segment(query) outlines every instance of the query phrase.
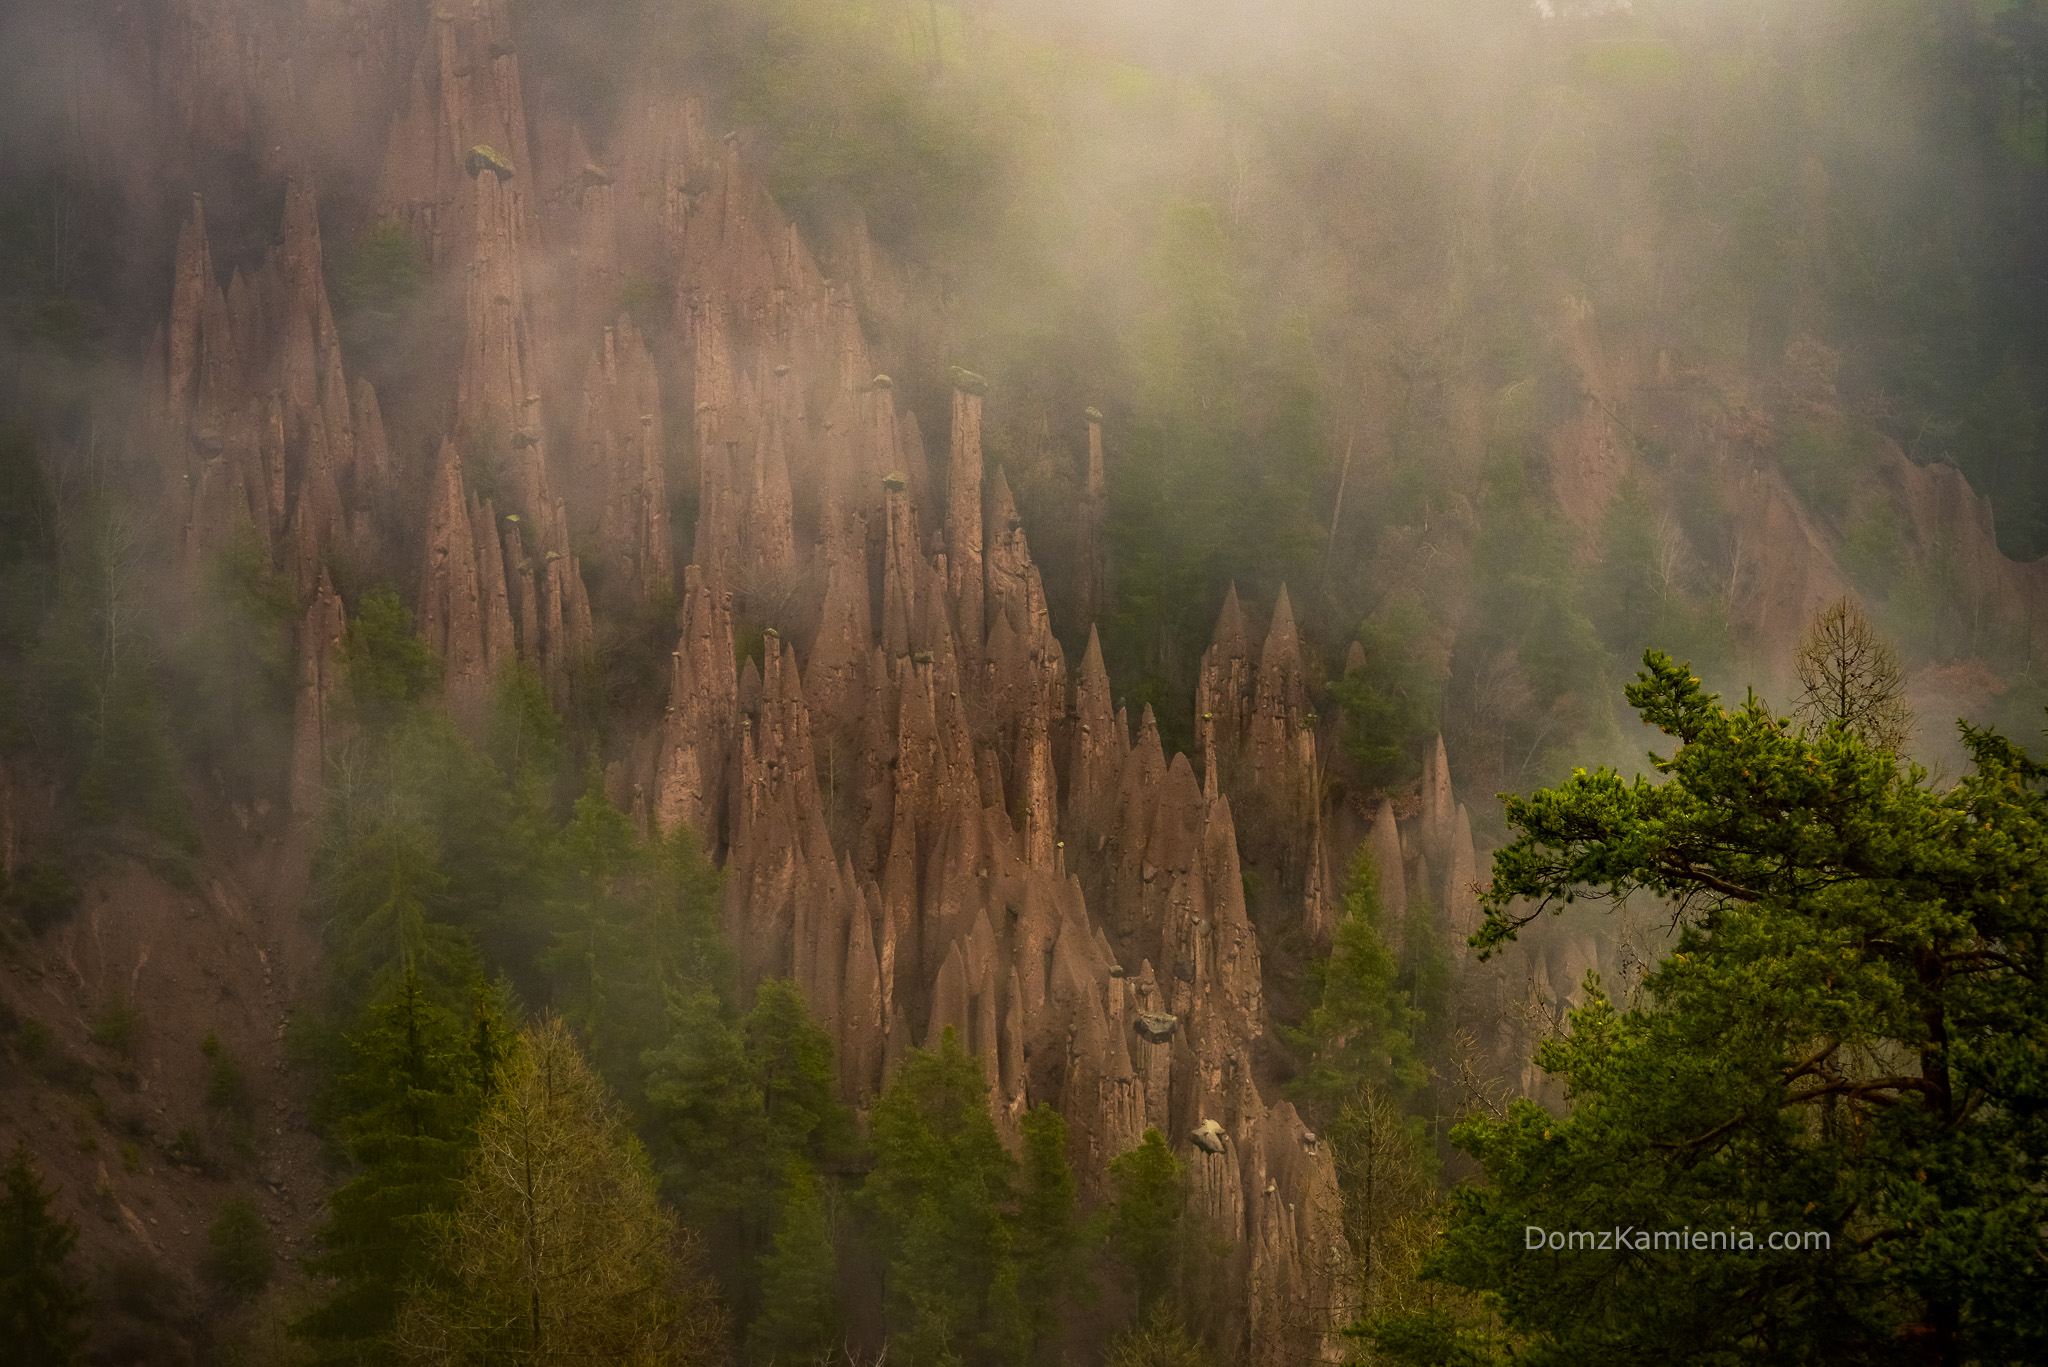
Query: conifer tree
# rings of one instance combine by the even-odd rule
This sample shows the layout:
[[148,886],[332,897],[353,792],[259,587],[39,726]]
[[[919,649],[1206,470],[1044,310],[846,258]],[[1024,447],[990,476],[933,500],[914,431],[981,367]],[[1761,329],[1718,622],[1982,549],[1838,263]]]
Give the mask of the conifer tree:
[[332,1284],[327,1299],[293,1326],[294,1335],[313,1344],[321,1363],[387,1362],[393,1359],[388,1337],[405,1289],[422,1271],[435,1217],[454,1209],[482,1103],[505,1048],[506,1027],[487,988],[477,984],[473,1023],[466,1033],[431,1000],[417,970],[409,967],[395,989],[371,1011],[369,1028],[351,1044],[356,1066],[336,1084],[348,1113],[341,1127],[358,1174],[330,1198],[331,1218],[319,1236],[320,1252],[306,1262],[309,1271]]
[[1169,1303],[1163,1299],[1153,1303],[1143,1318],[1113,1339],[1104,1367],[1209,1367],[1211,1360],[1200,1341],[1191,1333]]
[[33,1155],[22,1141],[0,1175],[5,1194],[0,1194],[0,1350],[9,1362],[25,1367],[66,1367],[75,1361],[85,1338],[86,1298],[64,1272],[64,1264],[78,1237],[77,1225],[48,1213],[52,1192],[43,1186]]
[[827,1356],[841,1336],[836,1260],[831,1231],[815,1172],[801,1159],[792,1159],[788,1167],[771,1251],[760,1259],[761,1308],[748,1331],[749,1358],[758,1363],[805,1364]]
[[657,1367],[702,1361],[718,1331],[714,1306],[682,1255],[675,1220],[660,1206],[650,1165],[617,1106],[559,1018],[549,1017],[528,1030],[480,1124],[477,1146],[455,1209],[440,1221],[428,1257],[436,1275],[417,1283],[402,1309],[393,1335],[401,1361],[422,1364],[505,1364],[509,1367],[557,1367],[596,1363]]
[[1426,1080],[1426,1071],[1415,1050],[1414,1029],[1418,1018],[1384,938],[1377,878],[1369,846],[1361,846],[1353,861],[1330,957],[1320,966],[1320,999],[1299,1030],[1288,1032],[1289,1041],[1308,1056],[1307,1067],[1292,1089],[1297,1097],[1334,1110],[1366,1084],[1397,1095],[1418,1092]]
[[1012,1360],[1026,1345],[1014,1252],[1015,1160],[1003,1146],[988,1112],[987,1085],[978,1060],[964,1051],[950,1026],[935,1051],[913,1050],[875,1106],[871,1123],[875,1162],[863,1192],[887,1260],[885,1314],[893,1335],[892,1348],[912,1367]]
[[1049,1105],[1041,1102],[1022,1117],[1022,1179],[1019,1187],[1014,1244],[1020,1300],[1032,1355],[1057,1331],[1061,1308],[1079,1287],[1080,1266],[1075,1256],[1082,1235],[1075,1222],[1077,1187],[1066,1152],[1068,1130],[1063,1117]]
[[553,946],[541,956],[541,967],[553,977],[556,999],[568,1020],[578,1029],[599,1069],[636,1097],[640,1092],[640,1054],[654,1045],[662,1014],[663,957],[659,922],[663,909],[650,882],[651,860],[629,822],[604,793],[600,774],[593,772],[554,851],[547,922],[556,927]]
[[649,1058],[648,1096],[663,1152],[665,1184],[685,1220],[706,1235],[740,1321],[750,1321],[759,1305],[758,1273],[774,1239],[780,1202],[792,1160],[801,1160],[814,1171],[840,1160],[853,1143],[850,1117],[833,1092],[830,1039],[807,1015],[799,991],[788,981],[769,979],[759,985],[753,1010],[728,1024],[711,992],[671,998],[671,1042]]
[[1147,1128],[1140,1146],[1110,1160],[1110,1175],[1116,1193],[1109,1217],[1109,1245],[1136,1303],[1140,1318],[1167,1299],[1173,1288],[1181,1211],[1181,1164],[1157,1128]]
[[1454,1191],[1429,1273],[1488,1298],[1505,1338],[1488,1345],[1454,1322],[1421,1310],[1376,1321],[1372,1337],[1401,1361],[1632,1362],[2012,1362],[2048,1360],[2041,1229],[2048,1226],[2044,958],[2048,937],[2048,768],[1989,730],[1961,727],[1973,770],[1944,792],[1846,725],[1830,725],[1812,742],[1756,700],[1727,708],[1686,669],[1653,651],[1627,696],[1648,723],[1677,738],[1675,751],[1653,758],[1659,781],[1581,769],[1559,787],[1506,803],[1514,840],[1496,854],[1478,946],[1490,951],[1571,899],[1645,891],[1684,908],[1676,945],[1644,980],[1645,1006],[1615,1004],[1589,980],[1586,1001],[1536,1055],[1572,1100],[1566,1116],[1518,1098],[1501,1117],[1472,1116],[1452,1133],[1489,1179]]

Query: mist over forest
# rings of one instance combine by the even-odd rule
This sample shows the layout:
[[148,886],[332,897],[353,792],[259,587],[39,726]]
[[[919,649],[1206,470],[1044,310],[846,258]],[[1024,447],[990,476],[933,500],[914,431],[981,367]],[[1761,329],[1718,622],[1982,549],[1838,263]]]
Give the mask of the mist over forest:
[[1673,1362],[2024,1363],[2048,1358],[2048,788],[2048,5],[1991,0],[14,0],[0,24],[0,1332],[25,1364],[701,1364],[968,1367]]

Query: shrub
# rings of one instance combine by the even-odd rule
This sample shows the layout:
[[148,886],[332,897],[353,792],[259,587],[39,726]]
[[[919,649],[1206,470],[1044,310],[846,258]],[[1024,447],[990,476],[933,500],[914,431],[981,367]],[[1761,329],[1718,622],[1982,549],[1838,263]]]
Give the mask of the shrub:
[[142,1017],[134,1004],[120,997],[111,1001],[95,1021],[91,1036],[92,1042],[129,1060],[134,1058],[139,1043],[142,1026]]
[[237,1116],[246,1117],[251,1107],[250,1091],[246,1075],[238,1060],[224,1050],[216,1033],[210,1031],[201,1043],[201,1051],[211,1062],[205,1096],[206,1103],[210,1108]]
[[412,614],[394,590],[384,587],[365,594],[345,634],[344,651],[354,703],[366,722],[386,725],[402,714],[406,705],[431,693],[440,682],[442,662],[415,633]]
[[43,1022],[31,1018],[21,1020],[17,1033],[17,1051],[22,1061],[47,1082],[66,1089],[82,1091],[90,1089],[93,1069],[86,1062],[62,1044]]
[[208,1232],[209,1245],[208,1272],[219,1285],[237,1300],[249,1300],[262,1292],[272,1280],[275,1260],[268,1227],[251,1196],[239,1195],[225,1200]]
[[44,860],[27,863],[6,880],[0,899],[8,909],[21,916],[33,934],[40,935],[50,928],[69,919],[81,901],[81,892],[62,865],[52,861]]
[[175,1165],[201,1171],[208,1171],[212,1165],[199,1136],[192,1128],[181,1128],[166,1150],[168,1158]]

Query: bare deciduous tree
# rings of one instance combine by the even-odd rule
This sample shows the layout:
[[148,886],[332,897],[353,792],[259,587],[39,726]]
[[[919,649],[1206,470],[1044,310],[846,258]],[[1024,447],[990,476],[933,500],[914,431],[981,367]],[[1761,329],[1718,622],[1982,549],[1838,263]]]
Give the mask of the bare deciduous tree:
[[1817,737],[1837,720],[1872,749],[1896,754],[1910,735],[1912,717],[1904,699],[1905,677],[1895,652],[1878,636],[1855,603],[1846,596],[1822,609],[1815,617],[1797,651],[1796,668],[1802,691],[1795,712],[1809,738]]
[[1342,1222],[1356,1272],[1358,1309],[1366,1315],[1407,1308],[1416,1272],[1434,1229],[1432,1179],[1423,1162],[1414,1123],[1391,1098],[1365,1087],[1337,1113],[1327,1129],[1343,1199]]

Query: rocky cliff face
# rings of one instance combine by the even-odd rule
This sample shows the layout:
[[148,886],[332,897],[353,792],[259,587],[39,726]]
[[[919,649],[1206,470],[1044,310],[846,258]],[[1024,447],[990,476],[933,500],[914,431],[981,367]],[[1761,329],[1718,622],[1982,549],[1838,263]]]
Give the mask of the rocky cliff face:
[[[319,818],[324,763],[341,741],[343,588],[396,578],[444,669],[451,710],[472,726],[515,661],[569,702],[606,624],[675,611],[666,698],[657,715],[628,719],[604,760],[608,791],[649,836],[690,827],[726,871],[724,915],[749,990],[767,976],[793,978],[833,1040],[845,1098],[865,1107],[906,1052],[952,1032],[983,1063],[991,1117],[1013,1141],[1024,1108],[1048,1100],[1065,1113],[1084,1190],[1103,1196],[1107,1161],[1158,1126],[1187,1164],[1187,1203],[1221,1247],[1212,1308],[1240,1356],[1261,1364],[1334,1356],[1347,1264],[1331,1157],[1256,1068],[1269,1022],[1259,934],[1246,898],[1248,852],[1279,872],[1311,941],[1330,936],[1351,851],[1370,846],[1392,937],[1426,904],[1452,944],[1476,928],[1479,854],[1439,739],[1417,789],[1353,811],[1326,798],[1327,743],[1292,602],[1225,602],[1197,678],[1195,754],[1168,756],[1151,713],[1121,710],[1094,630],[1076,665],[1053,633],[1044,583],[1005,473],[982,457],[983,377],[955,368],[943,449],[927,445],[860,321],[891,288],[856,223],[828,267],[774,205],[737,134],[715,132],[692,100],[640,98],[600,134],[580,126],[523,68],[507,0],[316,0],[299,21],[251,0],[163,0],[105,21],[134,101],[128,124],[82,101],[73,128],[82,156],[148,132],[121,170],[138,205],[181,191],[165,325],[147,353],[136,442],[154,455],[188,563],[243,542],[289,580],[300,603],[290,809],[303,830]],[[402,228],[431,272],[440,365],[381,397],[337,328],[317,187],[337,186]],[[1621,983],[1629,945],[1577,921],[1456,978],[1477,1068],[1535,1087],[1526,1060],[1593,968]],[[1772,655],[1846,582],[1833,545],[1775,470],[1730,467],[1720,483],[1745,528],[1728,597]],[[2044,573],[1998,556],[1986,508],[1951,469],[1916,467],[1893,451],[1880,471],[1918,564],[1948,564],[1974,600],[2048,630]],[[1586,404],[1546,448],[1563,504],[1589,529],[1632,470],[1614,412],[1652,382],[1603,363],[1586,344]],[[1089,409],[1078,543],[1083,610],[1109,603],[1103,418]],[[256,250],[181,193],[229,160],[278,205]],[[0,851],[12,841],[9,789],[0,783]]]
[[[608,787],[649,835],[689,825],[726,868],[725,917],[749,990],[765,976],[793,977],[835,1041],[845,1096],[864,1107],[905,1052],[953,1032],[983,1063],[992,1118],[1013,1140],[1024,1108],[1048,1100],[1066,1114],[1083,1187],[1102,1196],[1108,1160],[1160,1126],[1189,1163],[1191,1201],[1223,1249],[1224,1324],[1254,1362],[1325,1356],[1346,1277],[1332,1166],[1290,1106],[1260,1092],[1252,1055],[1267,1022],[1231,804],[1241,794],[1306,821],[1316,925],[1328,929],[1315,748],[1300,643],[1284,596],[1256,650],[1231,607],[1205,672],[1203,767],[1164,752],[1148,711],[1133,738],[1093,640],[1075,672],[1052,631],[1042,578],[1002,470],[983,468],[980,377],[958,369],[943,470],[928,466],[922,436],[869,349],[849,286],[828,278],[752,174],[739,137],[712,138],[689,102],[634,109],[600,146],[531,95],[502,3],[435,6],[379,82],[393,92],[375,206],[409,232],[446,307],[448,372],[419,376],[432,429],[388,432],[378,396],[341,354],[313,190],[288,180],[280,241],[257,269],[218,276],[204,206],[195,198],[178,237],[170,312],[142,437],[158,448],[193,557],[246,536],[294,583],[304,604],[292,808],[306,821],[319,813],[321,757],[335,746],[344,611],[332,571],[398,566],[458,718],[479,719],[497,676],[519,660],[565,699],[606,612],[674,601],[678,628],[665,710],[610,757]],[[1088,502],[1091,603],[1103,596],[1101,427],[1092,419]],[[626,277],[674,282],[651,327],[618,307]],[[695,528],[670,527],[673,489],[695,490]],[[246,134],[238,113],[214,132],[227,145]]]

